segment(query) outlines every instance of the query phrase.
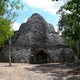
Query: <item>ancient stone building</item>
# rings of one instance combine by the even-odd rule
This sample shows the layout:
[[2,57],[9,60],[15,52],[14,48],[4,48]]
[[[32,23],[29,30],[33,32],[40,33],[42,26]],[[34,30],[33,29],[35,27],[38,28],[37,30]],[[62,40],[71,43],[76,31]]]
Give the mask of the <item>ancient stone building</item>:
[[[73,59],[73,57],[72,50],[65,45],[64,44],[63,40],[62,39],[56,31],[55,33],[55,30],[52,24],[47,23],[42,16],[36,13],[34,14],[28,19],[26,23],[21,24],[19,31],[17,31],[15,32],[13,37],[12,38],[12,46],[11,50],[12,54],[12,62],[22,62],[37,63],[43,63],[59,61],[72,61]],[[8,56],[7,56],[9,51],[7,50],[9,50],[9,46],[7,46],[1,51],[0,56],[1,54],[0,58],[5,58],[4,60],[8,61],[6,60],[8,60]]]

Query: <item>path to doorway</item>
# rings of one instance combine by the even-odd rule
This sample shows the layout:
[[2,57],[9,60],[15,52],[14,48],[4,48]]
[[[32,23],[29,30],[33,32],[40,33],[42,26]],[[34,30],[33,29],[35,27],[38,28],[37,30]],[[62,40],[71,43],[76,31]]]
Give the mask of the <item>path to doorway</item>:
[[12,67],[8,67],[8,63],[0,63],[0,80],[80,80],[80,71],[75,71],[74,69],[76,68],[74,67],[69,68],[71,67],[67,67],[64,65],[57,63],[42,64],[35,65],[33,64],[28,64],[24,63],[26,64],[22,63],[12,63]]

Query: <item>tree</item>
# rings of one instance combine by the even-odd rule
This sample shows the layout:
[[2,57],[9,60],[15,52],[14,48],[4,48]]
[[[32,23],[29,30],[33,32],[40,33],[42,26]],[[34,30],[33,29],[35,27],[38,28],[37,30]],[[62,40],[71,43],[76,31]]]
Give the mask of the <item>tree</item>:
[[[71,15],[72,14],[64,14],[66,15],[62,15],[60,20],[58,24],[59,26],[59,30],[63,31],[62,32],[62,36],[64,40],[67,44],[67,45],[71,47],[77,56],[78,60],[79,58],[79,54],[80,56],[79,52],[79,48],[80,44],[79,46],[80,36],[80,29],[79,25],[75,19],[73,20],[71,17],[70,19]],[[69,18],[68,19],[68,17],[69,17]],[[74,44],[75,44],[75,45],[74,46]]]
[[13,33],[13,30],[11,28],[12,25],[16,19],[16,18],[18,15],[18,10],[22,7],[22,3],[21,5],[19,0],[16,0],[11,2],[8,0],[0,0],[0,47],[2,47],[3,46],[5,41],[9,39],[11,35],[12,37]]
[[[66,2],[63,6],[62,5],[58,12],[60,15],[61,13],[61,18],[59,22],[59,27],[62,31],[63,29],[62,36],[65,38],[67,38],[67,42],[70,47],[72,45],[77,49],[75,50],[75,49],[71,47],[71,48],[76,51],[77,59],[78,57],[78,63],[79,61],[79,54],[80,56],[79,50],[80,46],[79,48],[80,44],[79,46],[80,42],[79,43],[80,39],[80,0],[67,0],[67,4]],[[69,11],[69,13],[65,13],[68,11]],[[74,43],[76,45],[73,45]],[[55,0],[58,1],[60,0]],[[70,41],[70,45],[69,43]]]
[[[10,38],[13,34],[12,25],[16,19],[19,13],[18,14],[19,9],[21,9],[23,7],[21,3],[20,4],[20,0],[10,1],[12,0],[0,0],[0,47],[3,47],[5,42],[5,41],[9,41]],[[9,52],[9,62],[10,64],[9,65],[11,66],[11,58],[10,60],[11,56],[10,58],[11,54]]]
[[[65,42],[68,43],[68,45],[70,45],[71,46],[71,44],[70,43],[71,43],[71,40],[73,42],[72,40],[74,40],[75,41],[77,39],[77,36],[76,37],[74,37],[74,34],[76,34],[74,32],[76,32],[74,31],[75,30],[74,27],[72,26],[72,24],[73,23],[70,17],[71,16],[71,14],[64,14],[64,13],[61,15],[59,22],[58,22],[59,30],[62,31],[62,36]],[[70,42],[70,43],[69,43]]]

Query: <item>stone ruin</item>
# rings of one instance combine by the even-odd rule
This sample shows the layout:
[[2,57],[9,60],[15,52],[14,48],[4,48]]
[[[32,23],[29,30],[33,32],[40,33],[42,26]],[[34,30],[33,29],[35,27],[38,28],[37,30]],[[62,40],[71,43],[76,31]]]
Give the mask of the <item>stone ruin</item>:
[[[19,30],[14,32],[14,36],[12,38],[12,45],[11,50],[12,56],[11,54],[12,60],[12,62],[21,62],[36,63],[41,63],[56,62],[73,62],[74,58],[73,52],[68,46],[64,45],[64,43],[62,39],[59,35],[55,30],[52,24],[47,23],[41,15],[37,13],[34,14],[28,19],[26,23],[21,24],[20,28],[19,29]],[[8,61],[9,45],[7,45],[0,53],[0,61]]]

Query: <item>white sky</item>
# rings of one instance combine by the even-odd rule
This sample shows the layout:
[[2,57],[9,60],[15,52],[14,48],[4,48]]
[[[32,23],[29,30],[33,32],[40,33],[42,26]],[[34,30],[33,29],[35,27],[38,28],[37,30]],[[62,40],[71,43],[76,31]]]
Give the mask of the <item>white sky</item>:
[[57,1],[47,0],[41,0],[43,1],[39,0],[23,0],[23,2],[24,2],[28,5],[34,8],[38,8],[48,12],[49,13],[54,15],[54,13],[55,15],[58,10],[59,10],[60,6],[64,4],[65,3],[61,1],[55,2]]
[[[61,6],[65,3],[61,1],[55,2],[57,1],[47,0],[21,0],[24,4],[25,2],[27,6],[28,5],[34,9],[37,9],[35,8],[43,10],[49,14],[54,15],[56,16],[57,14],[55,13],[59,10],[60,6]],[[14,30],[18,30],[20,26],[20,23],[15,22],[12,27]],[[24,21],[22,22],[24,22],[28,19],[24,19]],[[25,9],[25,6],[24,7]],[[43,17],[44,17],[44,16],[43,15]]]

